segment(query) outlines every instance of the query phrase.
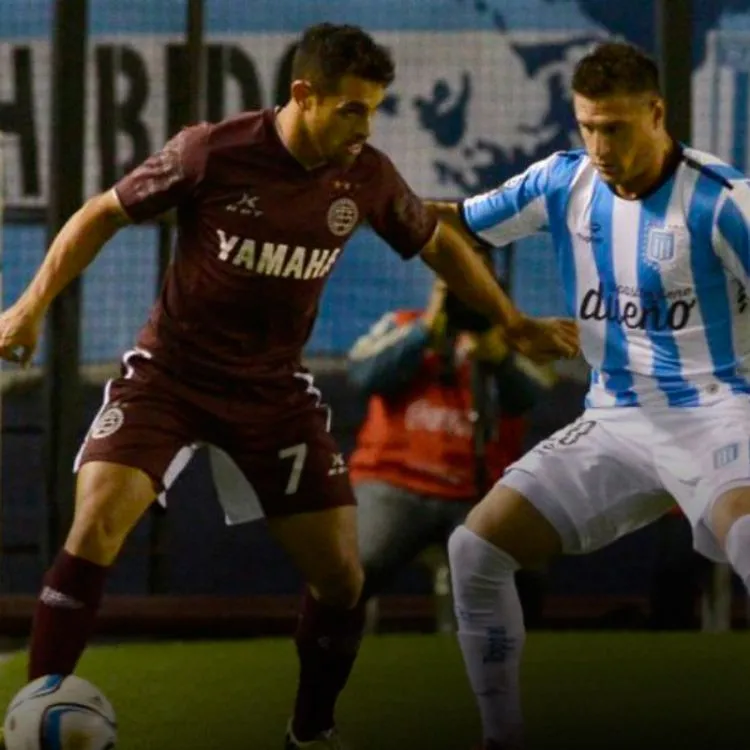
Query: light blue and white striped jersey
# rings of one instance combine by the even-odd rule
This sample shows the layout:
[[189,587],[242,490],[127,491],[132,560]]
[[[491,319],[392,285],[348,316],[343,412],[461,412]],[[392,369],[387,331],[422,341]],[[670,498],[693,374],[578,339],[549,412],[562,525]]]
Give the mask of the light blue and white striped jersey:
[[579,322],[582,351],[592,369],[587,407],[659,405],[682,407],[708,404],[728,393],[750,393],[750,311],[746,294],[750,269],[750,182],[740,173],[710,154],[685,148],[673,174],[640,200],[622,200],[602,181],[584,151],[558,152],[493,190],[464,201],[461,212],[468,229],[495,247],[543,230],[551,234],[569,311]]

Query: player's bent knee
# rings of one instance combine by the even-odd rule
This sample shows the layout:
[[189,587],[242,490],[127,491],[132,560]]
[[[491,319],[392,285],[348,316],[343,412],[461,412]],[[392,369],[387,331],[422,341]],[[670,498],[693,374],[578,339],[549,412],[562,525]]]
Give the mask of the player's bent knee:
[[711,508],[710,526],[718,540],[723,544],[730,529],[737,520],[744,516],[750,515],[750,487],[742,487],[729,490],[718,497],[714,502]]
[[464,525],[476,535],[507,553],[524,568],[535,568],[545,566],[550,559],[562,552],[562,540],[557,530],[529,500],[517,491],[501,484],[496,484],[490,491],[468,514]]
[[72,525],[65,544],[66,551],[73,555],[80,557],[100,565],[109,566],[114,562],[127,536],[129,529],[123,529],[117,525],[113,518],[109,517],[101,510],[77,516]]
[[98,463],[84,465],[80,472],[77,490],[75,516],[65,544],[66,552],[107,567],[113,563],[133,527],[154,499],[155,493],[151,480],[140,471],[127,467]]
[[475,604],[486,600],[493,601],[497,596],[498,588],[513,580],[514,574],[520,567],[514,558],[464,526],[459,526],[453,531],[448,542],[448,553],[454,596],[459,607],[470,599]]
[[350,609],[356,606],[360,599],[364,581],[364,574],[358,559],[350,562],[342,561],[341,565],[329,571],[317,581],[310,583],[310,587],[318,600],[330,606],[345,609]]

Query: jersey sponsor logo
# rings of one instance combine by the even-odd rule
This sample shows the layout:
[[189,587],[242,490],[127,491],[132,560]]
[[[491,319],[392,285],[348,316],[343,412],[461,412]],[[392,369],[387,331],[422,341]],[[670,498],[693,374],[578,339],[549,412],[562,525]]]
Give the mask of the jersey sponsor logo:
[[623,302],[617,291],[605,291],[600,284],[597,289],[589,289],[582,298],[579,309],[579,319],[584,320],[607,320],[619,323],[632,330],[676,331],[681,330],[688,325],[692,311],[696,304],[696,298],[682,299],[665,298],[660,301],[649,297],[644,300],[632,299]]
[[342,249],[312,249],[302,246],[295,247],[267,242],[261,242],[235,235],[229,235],[222,230],[217,230],[219,260],[259,275],[306,280],[322,278],[330,273]]
[[350,234],[356,226],[359,216],[359,211],[356,203],[351,198],[343,197],[334,201],[329,208],[327,215],[327,221],[329,230],[336,236],[344,236]]

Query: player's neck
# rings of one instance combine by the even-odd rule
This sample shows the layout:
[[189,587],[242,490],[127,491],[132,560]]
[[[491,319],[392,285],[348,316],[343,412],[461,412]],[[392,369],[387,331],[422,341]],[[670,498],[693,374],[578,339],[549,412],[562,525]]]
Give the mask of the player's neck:
[[665,132],[663,136],[655,146],[654,155],[648,162],[647,167],[627,183],[614,186],[615,193],[623,199],[632,200],[642,199],[659,187],[675,171],[680,159],[680,145]]
[[323,165],[325,161],[310,142],[302,122],[297,113],[293,110],[291,105],[287,104],[276,112],[275,125],[278,136],[285,148],[304,169],[311,170]]

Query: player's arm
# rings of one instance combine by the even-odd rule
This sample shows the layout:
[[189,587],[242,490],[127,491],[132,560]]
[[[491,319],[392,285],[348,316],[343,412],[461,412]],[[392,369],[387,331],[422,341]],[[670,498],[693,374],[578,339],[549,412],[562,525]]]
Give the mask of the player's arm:
[[110,190],[90,199],[68,220],[52,242],[39,269],[31,282],[16,304],[28,314],[34,317],[42,317],[54,299],[68,284],[85,270],[106,243],[119,229],[130,221],[114,191]]
[[545,350],[552,356],[571,356],[578,350],[577,333],[574,325],[533,321],[521,314],[501,289],[490,272],[474,249],[474,244],[447,222],[438,220],[434,210],[415,195],[387,158],[382,156],[383,173],[380,193],[373,209],[368,217],[374,230],[405,258],[418,254],[445,281],[449,289],[463,302],[506,330],[514,346],[534,350],[535,356],[545,356]]
[[487,366],[494,377],[497,394],[497,402],[502,413],[511,416],[519,416],[529,411],[543,395],[558,380],[552,365],[538,365],[516,352],[511,351],[501,330],[496,327],[481,334],[475,334],[472,357]]
[[525,317],[515,306],[502,289],[480,256],[469,242],[450,225],[440,220],[433,234],[420,253],[422,260],[445,281],[448,288],[463,302],[511,334],[524,325]]
[[409,385],[417,374],[422,364],[426,350],[430,342],[430,328],[422,318],[400,325],[394,315],[389,313],[382,318],[364,335],[357,339],[348,356],[348,376],[353,385],[365,395],[393,395]]
[[492,247],[502,247],[524,237],[546,230],[548,225],[547,198],[551,182],[550,176],[557,166],[558,154],[533,164],[524,172],[508,180],[497,188],[459,202],[437,201],[427,201],[428,207],[435,211],[441,220],[462,235],[466,241]]
[[495,380],[497,391],[497,399],[501,412],[509,416],[520,416],[531,410],[557,380],[556,375],[551,365],[541,366],[517,353],[513,353],[502,363],[495,367]]
[[717,208],[712,235],[713,248],[725,267],[743,286],[746,290],[750,289],[750,187],[744,183],[736,183],[731,191],[727,191]]
[[205,167],[209,125],[199,125],[182,131],[168,142],[161,151],[154,154],[118,182],[113,189],[88,200],[65,224],[52,243],[31,283],[14,305],[0,315],[0,357],[25,364],[30,360],[36,345],[42,318],[55,297],[90,264],[107,241],[125,224],[155,218],[187,198],[202,178]]

